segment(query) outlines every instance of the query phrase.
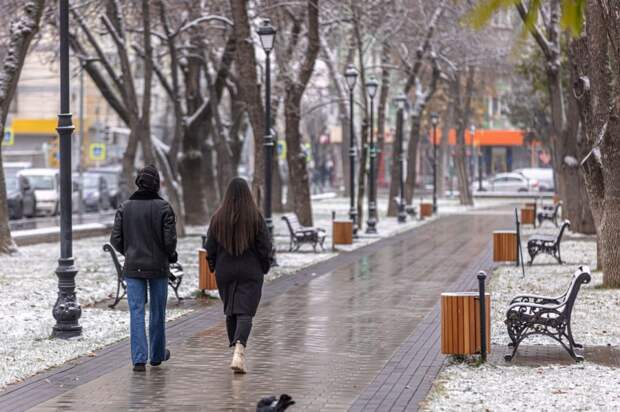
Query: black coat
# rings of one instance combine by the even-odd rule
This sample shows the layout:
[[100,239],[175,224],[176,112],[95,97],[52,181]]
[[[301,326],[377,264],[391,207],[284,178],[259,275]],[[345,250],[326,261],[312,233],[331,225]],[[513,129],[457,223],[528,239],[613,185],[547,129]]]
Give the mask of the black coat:
[[154,192],[138,190],[117,209],[110,242],[115,249],[125,256],[123,271],[124,276],[140,278],[154,278],[167,277],[169,273],[169,264],[177,261],[176,246],[177,242],[175,214],[170,204]]
[[218,289],[219,293],[224,305],[224,311],[225,315],[241,314],[254,316],[260,301],[264,275],[270,270],[272,259],[272,245],[267,227],[263,220],[262,228],[257,235],[254,244],[239,256],[230,255],[217,241],[211,232],[208,232],[205,247],[207,251],[209,267],[211,271],[215,271]]

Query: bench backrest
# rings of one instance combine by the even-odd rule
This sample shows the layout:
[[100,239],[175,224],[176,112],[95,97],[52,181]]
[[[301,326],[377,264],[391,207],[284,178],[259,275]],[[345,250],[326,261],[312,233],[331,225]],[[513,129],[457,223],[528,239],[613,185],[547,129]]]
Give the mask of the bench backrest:
[[591,280],[591,274],[590,270],[588,266],[579,266],[573,275],[571,283],[563,299],[564,308],[563,315],[566,319],[570,320],[571,315],[577,295],[580,289],[582,284],[588,284]]
[[122,267],[119,261],[115,250],[110,243],[106,243],[103,245],[103,249],[105,252],[109,252],[111,256],[116,270],[119,277],[122,277]]
[[568,220],[564,220],[561,227],[557,237],[555,243],[558,244],[560,243],[563,235],[565,231],[569,226],[570,228],[570,221]]
[[288,214],[281,217],[281,219],[285,221],[288,228],[292,236],[293,235],[294,235],[296,231],[299,227],[299,222],[296,215],[292,214]]

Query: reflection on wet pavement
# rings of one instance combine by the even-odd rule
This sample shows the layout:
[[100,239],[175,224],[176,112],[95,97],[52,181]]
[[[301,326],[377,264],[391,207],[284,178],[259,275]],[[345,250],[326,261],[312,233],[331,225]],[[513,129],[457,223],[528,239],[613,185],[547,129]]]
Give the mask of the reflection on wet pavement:
[[248,375],[235,377],[229,369],[231,351],[228,347],[223,321],[184,340],[182,344],[171,347],[172,359],[160,368],[150,368],[145,375],[131,372],[127,353],[127,365],[40,405],[35,410],[71,409],[76,410],[252,410],[258,399],[267,395],[290,394],[298,404],[292,410],[347,410],[358,395],[382,368],[395,350],[408,336],[436,303],[439,295],[462,274],[470,261],[489,245],[491,230],[509,225],[509,216],[448,216],[413,230],[406,235],[384,241],[384,247],[345,266],[291,289],[261,305],[248,346]]

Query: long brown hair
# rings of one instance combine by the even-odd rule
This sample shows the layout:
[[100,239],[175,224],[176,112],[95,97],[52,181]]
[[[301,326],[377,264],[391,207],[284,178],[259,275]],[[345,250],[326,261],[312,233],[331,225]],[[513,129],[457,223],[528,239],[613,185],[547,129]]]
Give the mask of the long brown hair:
[[247,183],[243,178],[236,177],[231,180],[228,186],[223,201],[211,219],[209,231],[215,238],[220,245],[230,254],[236,256],[242,255],[246,250],[252,246],[261,227],[262,223],[262,217],[253,198],[249,187]]

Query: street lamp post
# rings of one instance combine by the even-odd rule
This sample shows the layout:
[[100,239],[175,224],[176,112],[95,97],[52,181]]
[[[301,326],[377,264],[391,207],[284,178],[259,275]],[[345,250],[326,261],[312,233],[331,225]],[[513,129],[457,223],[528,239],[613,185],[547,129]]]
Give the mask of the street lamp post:
[[271,132],[271,92],[270,53],[273,48],[276,32],[269,19],[264,19],[257,31],[262,47],[266,54],[265,69],[265,134],[264,138],[265,158],[264,167],[265,179],[264,208],[265,220],[272,240],[274,255],[275,259],[275,243],[273,243],[273,231],[272,208],[271,200],[272,196],[272,168],[274,141],[274,137]]
[[436,112],[432,112],[431,115],[431,120],[433,131],[433,204],[433,213],[436,214],[438,209],[437,204],[437,139],[436,130],[438,122],[438,116]]
[[355,235],[358,229],[357,218],[357,211],[355,205],[355,163],[356,153],[354,129],[354,90],[358,74],[357,71],[353,65],[348,65],[345,75],[346,82],[349,89],[350,111],[350,143],[349,147],[350,169],[350,205],[349,216],[353,224],[353,231]]
[[478,148],[478,190],[482,192],[482,185],[483,165],[483,161],[481,148],[479,143]]
[[58,280],[58,296],[53,309],[53,315],[56,321],[52,333],[52,337],[69,338],[81,335],[82,328],[79,324],[79,319],[81,315],[81,308],[78,302],[75,290],[75,278],[77,271],[72,254],[72,216],[71,139],[74,128],[70,111],[69,68],[69,0],[59,0],[59,21],[60,43],[59,57],[60,63],[60,110],[57,130],[60,142],[60,256],[56,273]]
[[471,149],[471,153],[469,161],[469,166],[470,174],[471,178],[470,187],[473,187],[475,180],[474,171],[475,173],[474,164],[474,151],[475,147],[474,144],[474,140],[476,128],[473,124],[470,127]]
[[374,139],[373,123],[374,111],[374,100],[378,87],[378,83],[373,76],[366,84],[367,92],[370,99],[370,134],[369,155],[370,159],[369,176],[369,195],[368,199],[369,203],[369,217],[368,217],[366,233],[369,234],[376,234],[377,232],[376,226],[377,222],[376,190],[375,179],[375,173],[376,149]]
[[398,108],[397,117],[397,128],[399,163],[399,174],[400,196],[398,211],[398,217],[397,219],[399,223],[404,223],[408,217],[405,210],[404,187],[404,159],[403,140],[404,112],[407,101],[406,94],[402,93],[393,99]]

